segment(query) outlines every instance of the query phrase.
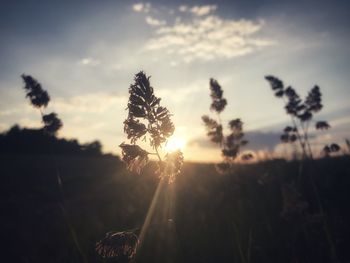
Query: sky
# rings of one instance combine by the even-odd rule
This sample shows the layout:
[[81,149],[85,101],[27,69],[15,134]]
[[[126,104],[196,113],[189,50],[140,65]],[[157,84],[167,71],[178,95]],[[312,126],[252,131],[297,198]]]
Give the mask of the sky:
[[119,144],[127,141],[123,129],[123,122],[127,115],[128,89],[136,73],[142,70],[151,77],[151,82],[157,96],[162,98],[162,104],[170,110],[176,128],[174,139],[186,142],[183,149],[186,161],[217,161],[221,158],[219,149],[209,142],[200,117],[205,114],[215,116],[210,110],[209,78],[217,79],[224,91],[228,104],[221,117],[224,123],[237,117],[242,119],[247,138],[250,142],[246,148],[260,154],[285,154],[288,149],[278,141],[281,131],[288,123],[289,117],[285,114],[282,101],[276,98],[263,76],[271,74],[283,80],[286,85],[292,85],[303,97],[316,83],[322,89],[324,109],[315,116],[315,120],[327,120],[333,128],[325,132],[311,131],[312,142],[317,152],[324,143],[336,142],[344,146],[344,138],[350,138],[350,66],[350,19],[348,13],[350,3],[345,1],[180,1],[40,1],[29,0],[25,1],[0,1],[0,131],[5,131],[16,123],[26,127],[41,127],[40,114],[30,106],[24,96],[23,85],[20,75],[24,73],[35,77],[49,93],[52,98],[46,112],[56,111],[65,125],[58,136],[68,138],[76,138],[83,143],[98,139],[102,142],[104,151],[120,154]]

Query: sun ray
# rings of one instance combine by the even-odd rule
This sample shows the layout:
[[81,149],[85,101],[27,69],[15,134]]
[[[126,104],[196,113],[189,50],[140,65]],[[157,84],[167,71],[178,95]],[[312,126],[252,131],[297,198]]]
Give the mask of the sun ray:
[[157,188],[153,197],[149,208],[143,225],[140,232],[139,239],[139,244],[137,247],[138,251],[141,248],[143,241],[149,227],[154,214],[155,208],[158,201],[161,190],[163,188],[164,184],[164,180],[165,179],[161,178],[158,184]]

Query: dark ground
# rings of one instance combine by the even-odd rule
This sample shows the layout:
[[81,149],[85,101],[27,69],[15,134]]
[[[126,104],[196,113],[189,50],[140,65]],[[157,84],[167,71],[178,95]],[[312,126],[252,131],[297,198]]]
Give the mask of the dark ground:
[[[331,249],[335,247],[337,262],[350,262],[350,157],[341,157],[305,162],[300,175],[300,163],[277,160],[258,164],[237,166],[231,175],[219,175],[212,164],[185,164],[184,169],[175,184],[164,186],[159,197],[153,218],[142,246],[137,253],[136,262],[328,262],[332,260]],[[127,172],[118,158],[107,156],[54,155],[4,154],[0,156],[1,192],[1,214],[2,262],[119,262],[115,260],[102,260],[95,250],[95,243],[110,231],[121,231],[141,226],[143,222],[159,179],[153,175],[152,164],[142,176]],[[326,216],[322,217],[309,176],[314,178]],[[331,234],[328,239],[325,229]]]

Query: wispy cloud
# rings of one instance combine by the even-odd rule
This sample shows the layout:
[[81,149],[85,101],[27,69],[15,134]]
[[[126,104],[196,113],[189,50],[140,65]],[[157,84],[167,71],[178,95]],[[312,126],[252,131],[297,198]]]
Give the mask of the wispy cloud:
[[126,104],[127,97],[123,96],[119,96],[112,93],[93,93],[77,96],[72,97],[67,99],[68,98],[55,98],[51,104],[52,108],[57,108],[61,112],[67,112],[71,113],[75,112],[92,113],[103,113],[110,109],[118,109],[119,105]]
[[[280,133],[276,132],[271,132],[249,131],[245,133],[245,135],[249,142],[245,149],[250,150],[261,150],[261,149],[270,151],[274,149],[280,142]],[[212,143],[209,139],[203,136],[199,136],[201,137],[195,138],[189,142],[189,145],[198,145],[204,148],[210,148],[219,149],[217,145]]]
[[246,55],[262,48],[276,44],[273,40],[260,37],[258,35],[262,30],[265,24],[264,20],[252,20],[242,19],[238,20],[230,19],[224,19],[219,16],[212,14],[218,7],[215,5],[209,5],[188,7],[183,5],[178,7],[179,13],[186,13],[190,14],[190,18],[177,17],[172,24],[166,25],[166,22],[153,17],[147,16],[146,19],[147,24],[158,27],[154,35],[145,45],[145,50],[150,51],[164,51],[168,54],[179,56],[183,61],[188,62],[196,60],[207,61],[215,59],[229,59],[235,57]]
[[149,3],[137,3],[132,6],[133,11],[137,12],[148,13],[150,12],[151,8],[151,4]]
[[100,64],[100,61],[97,59],[96,59],[89,57],[87,57],[82,59],[79,61],[79,65],[80,64],[84,66],[96,66]]
[[171,102],[176,103],[187,101],[189,97],[198,95],[202,90],[202,87],[198,85],[194,85],[186,88],[178,88],[175,93],[173,89],[161,89],[157,91],[158,96],[160,96],[162,98],[167,98],[167,101]]
[[146,16],[145,20],[148,25],[155,26],[162,26],[166,25],[166,21],[163,20],[159,20],[150,16]]
[[217,9],[217,6],[215,5],[210,5],[196,6],[190,7],[186,5],[182,5],[178,8],[180,12],[182,12],[187,13],[185,12],[191,13],[197,16],[202,16],[207,15],[209,14]]

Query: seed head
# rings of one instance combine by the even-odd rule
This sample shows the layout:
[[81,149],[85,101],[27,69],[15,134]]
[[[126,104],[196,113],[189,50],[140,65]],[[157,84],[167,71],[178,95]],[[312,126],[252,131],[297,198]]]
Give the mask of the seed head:
[[173,183],[178,175],[180,174],[184,159],[183,156],[182,152],[179,150],[169,153],[167,153],[165,157],[165,161],[159,164],[158,170],[157,173],[158,174],[162,177],[166,177],[170,180],[168,180],[169,183]]
[[254,157],[252,153],[244,153],[246,154],[242,154],[241,158],[243,161],[247,161],[252,159]]
[[317,112],[321,110],[323,106],[321,102],[322,102],[322,95],[320,91],[320,89],[317,85],[313,87],[306,98],[305,103],[306,106],[308,111]]
[[321,130],[326,130],[332,127],[327,123],[329,122],[323,121],[318,121],[316,124],[316,129]]
[[122,160],[127,164],[127,168],[131,171],[135,172],[140,173],[142,168],[148,163],[148,155],[149,153],[137,145],[133,145],[123,143],[118,146],[122,148]]
[[213,143],[221,144],[223,140],[223,132],[222,125],[220,125],[213,119],[206,115],[202,116],[202,118],[207,130],[207,135]]
[[284,93],[284,86],[283,82],[279,79],[273,76],[269,75],[267,76],[265,76],[265,78],[270,84],[272,89],[275,93],[275,96],[278,97],[283,97]]
[[138,140],[143,139],[146,141],[148,135],[150,145],[157,153],[159,156],[157,149],[162,146],[173,133],[175,129],[174,125],[171,120],[171,115],[168,109],[160,105],[161,99],[154,95],[154,90],[150,83],[150,77],[148,77],[141,71],[135,75],[134,82],[129,89],[128,114],[127,118],[124,122],[124,131],[132,144],[121,143],[120,147],[122,148],[122,158],[126,163],[128,169],[140,173],[142,168],[147,164],[149,159],[147,155],[151,154],[136,144]]
[[134,257],[136,253],[136,249],[139,242],[138,238],[136,234],[132,232],[122,231],[124,232],[108,232],[103,239],[96,243],[96,251],[101,257],[106,258],[114,258],[121,262],[127,262]]
[[132,116],[124,121],[124,132],[127,134],[127,138],[131,140],[131,143],[135,143],[136,141],[147,133],[147,129],[145,125],[138,120],[133,118]]
[[43,90],[41,85],[37,80],[32,77],[28,75],[22,74],[21,76],[25,84],[24,88],[26,92],[26,96],[30,99],[31,103],[33,106],[38,108],[45,107],[47,106],[50,100],[50,98],[47,92],[48,91]]
[[47,114],[42,116],[42,120],[44,124],[44,131],[50,135],[55,135],[58,131],[63,125],[62,121],[58,118],[57,114],[53,112],[54,113]]
[[222,112],[227,104],[226,98],[225,100],[223,97],[223,91],[221,87],[217,81],[215,79],[211,78],[210,81],[210,89],[211,93],[210,95],[212,99],[212,103],[210,107],[210,109],[218,113]]

